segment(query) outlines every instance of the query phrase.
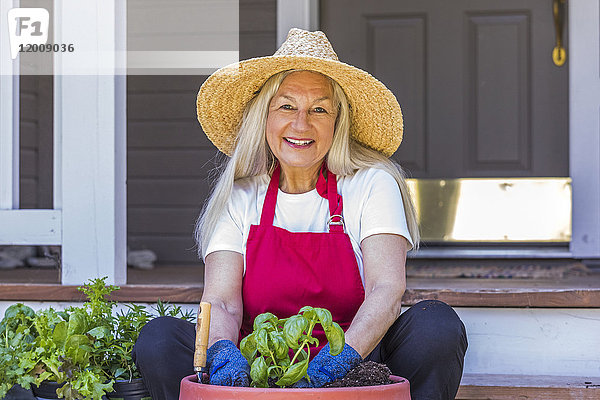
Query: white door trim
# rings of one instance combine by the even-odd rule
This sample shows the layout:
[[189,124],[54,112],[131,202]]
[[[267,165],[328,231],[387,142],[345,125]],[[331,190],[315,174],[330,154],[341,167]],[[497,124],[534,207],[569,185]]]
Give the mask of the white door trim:
[[277,0],[277,48],[285,41],[290,28],[298,28],[313,31],[319,29],[319,0]]
[[572,240],[569,248],[575,258],[600,258],[600,60],[600,1],[580,0],[570,0],[568,4],[569,10],[569,45],[567,49],[567,62],[569,62],[569,139],[570,175],[572,179],[573,200],[572,205]]

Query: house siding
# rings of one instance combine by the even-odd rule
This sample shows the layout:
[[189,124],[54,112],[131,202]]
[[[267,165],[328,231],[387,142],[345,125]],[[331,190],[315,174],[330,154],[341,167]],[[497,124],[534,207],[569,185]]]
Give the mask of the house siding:
[[20,175],[19,202],[22,209],[52,208],[52,158],[53,154],[52,115],[52,76],[21,75],[20,80],[20,161],[19,165]]
[[[128,121],[127,169],[128,223],[128,244],[131,249],[150,249],[158,255],[158,265],[198,264],[193,236],[194,224],[204,201],[209,193],[208,175],[214,164],[217,151],[203,133],[196,119],[195,105],[197,91],[207,76],[129,76],[128,80],[127,97]],[[240,59],[270,55],[275,51],[276,35],[276,0],[240,0]]]

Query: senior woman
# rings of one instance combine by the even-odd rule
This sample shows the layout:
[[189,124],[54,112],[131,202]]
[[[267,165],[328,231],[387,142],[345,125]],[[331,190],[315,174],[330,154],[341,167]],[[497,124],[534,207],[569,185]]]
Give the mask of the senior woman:
[[[198,94],[198,117],[208,138],[230,158],[198,220],[196,236],[206,266],[203,300],[212,303],[208,358],[211,384],[244,386],[249,384],[249,366],[237,347],[240,338],[251,332],[254,316],[269,311],[281,318],[296,314],[303,305],[327,308],[345,331],[345,344],[342,353],[332,357],[322,331],[315,331],[322,348],[309,364],[307,375],[296,386],[319,386],[343,376],[365,358],[387,364],[394,374],[410,379],[412,399],[449,399],[455,396],[460,381],[467,342],[463,324],[451,307],[436,301],[419,302],[401,315],[401,301],[405,288],[405,252],[418,244],[419,236],[415,213],[401,169],[388,159],[402,141],[402,112],[393,94],[380,82],[360,69],[340,62],[323,32],[309,32],[293,28],[281,48],[273,56],[247,60],[220,70],[209,77]],[[135,361],[154,399],[177,399],[180,379],[193,373],[194,324],[166,317],[153,320],[142,331],[134,350]]]

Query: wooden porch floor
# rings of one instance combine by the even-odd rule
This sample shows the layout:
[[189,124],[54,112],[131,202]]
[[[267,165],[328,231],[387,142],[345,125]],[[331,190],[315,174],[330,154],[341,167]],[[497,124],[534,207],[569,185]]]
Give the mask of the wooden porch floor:
[[517,399],[540,400],[565,400],[569,399],[584,400],[600,399],[600,378],[564,376],[523,375],[464,374],[455,400],[510,400]]
[[[404,299],[405,305],[410,305],[424,299],[439,299],[453,306],[468,307],[600,307],[600,271],[595,271],[586,276],[574,276],[558,279],[501,279],[457,278],[450,279],[434,278],[409,278]],[[154,301],[158,298],[172,302],[197,303],[201,299],[203,284],[203,268],[198,265],[160,267],[150,270],[128,269],[128,283],[115,293],[115,299],[122,301]],[[64,286],[59,284],[59,270],[28,269],[0,270],[0,300],[38,300],[77,301],[82,300],[82,294],[73,286]]]

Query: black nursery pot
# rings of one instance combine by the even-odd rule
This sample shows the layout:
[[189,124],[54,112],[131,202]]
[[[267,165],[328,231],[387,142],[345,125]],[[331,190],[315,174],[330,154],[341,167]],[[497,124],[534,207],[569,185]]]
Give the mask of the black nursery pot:
[[[131,381],[127,380],[122,380],[116,381],[113,385],[114,391],[108,394],[105,398],[112,400],[151,400],[150,395],[140,377]],[[55,382],[42,382],[39,387],[32,386],[33,393],[38,400],[51,400],[58,399],[56,392],[57,388],[61,387],[64,383],[59,384]]]
[[56,390],[64,385],[64,383],[58,384],[57,382],[45,381],[40,384],[39,388],[32,384],[32,391],[35,397],[39,400],[45,400],[58,399],[58,395],[56,394]]
[[128,380],[120,380],[116,381],[113,385],[114,392],[107,394],[108,399],[113,400],[149,400],[151,399],[150,395],[143,382],[142,378],[137,378],[130,381]]

